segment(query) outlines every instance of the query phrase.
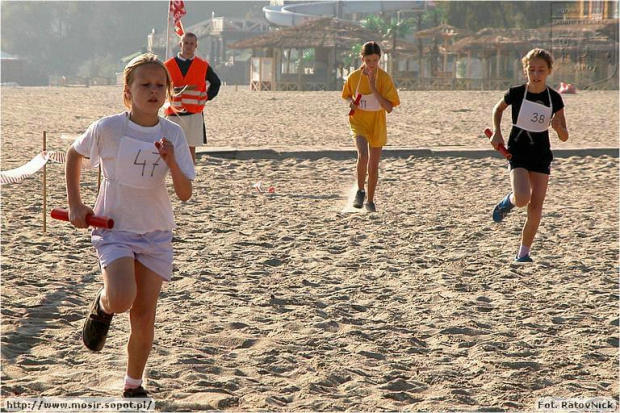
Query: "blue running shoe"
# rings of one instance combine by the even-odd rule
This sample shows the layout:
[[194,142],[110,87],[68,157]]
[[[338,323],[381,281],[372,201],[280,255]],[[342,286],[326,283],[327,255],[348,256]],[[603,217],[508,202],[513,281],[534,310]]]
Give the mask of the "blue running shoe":
[[510,201],[510,196],[512,193],[507,194],[495,207],[492,214],[494,222],[501,222],[505,217],[515,206]]
[[533,259],[532,259],[529,255],[529,254],[524,256],[519,258],[520,257],[515,257],[515,262],[525,263],[528,262],[533,262]]

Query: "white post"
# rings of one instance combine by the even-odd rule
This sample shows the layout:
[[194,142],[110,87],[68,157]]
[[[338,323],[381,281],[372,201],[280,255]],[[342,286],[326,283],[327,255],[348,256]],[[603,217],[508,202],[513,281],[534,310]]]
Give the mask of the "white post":
[[172,46],[171,48],[170,33],[171,27],[172,25],[172,21],[173,17],[170,11],[171,3],[172,0],[170,0],[166,3],[168,4],[167,17],[166,43],[166,59],[164,60],[168,60],[171,56]]

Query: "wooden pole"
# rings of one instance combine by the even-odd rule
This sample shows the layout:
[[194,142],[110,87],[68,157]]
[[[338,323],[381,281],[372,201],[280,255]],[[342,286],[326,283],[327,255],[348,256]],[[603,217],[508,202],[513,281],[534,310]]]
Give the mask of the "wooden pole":
[[497,53],[496,72],[496,77],[499,79],[501,76],[501,49],[499,45],[498,46]]
[[263,64],[263,57],[259,57],[258,64],[258,71],[259,75],[258,90],[261,91],[262,91],[263,76],[262,72]]
[[[47,202],[46,197],[47,199],[46,182],[46,163],[43,167],[42,190],[42,199],[43,221],[43,232],[46,233],[47,227],[46,223],[47,211]],[[42,146],[44,154],[47,150],[46,135],[46,131],[43,131],[43,142]]]
[[303,64],[303,48],[299,50],[299,60],[297,77],[298,87],[298,91],[303,91],[302,81],[302,77],[304,69]]

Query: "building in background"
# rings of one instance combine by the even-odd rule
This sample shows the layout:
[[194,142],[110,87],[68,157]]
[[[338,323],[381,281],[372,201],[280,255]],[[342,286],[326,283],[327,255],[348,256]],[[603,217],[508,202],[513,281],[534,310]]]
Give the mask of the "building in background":
[[14,55],[0,51],[0,80],[2,84],[13,84],[11,83],[22,84],[24,81],[23,77],[25,66],[25,61]]
[[580,0],[578,1],[555,1],[551,4],[554,9],[554,15],[560,15],[565,20],[602,20],[618,18],[618,0],[608,1]]
[[[574,84],[581,89],[618,89],[618,1],[549,1],[549,25],[531,29],[484,28],[475,33],[445,24],[423,30],[412,30],[411,34],[390,41],[383,37],[384,64],[399,88],[435,90],[468,89],[474,90],[503,89],[522,80],[521,57],[531,48],[542,47],[551,51],[557,59],[550,83],[556,86],[561,82]],[[299,2],[272,0],[269,5],[262,7],[263,16],[242,18],[212,17],[185,29],[197,34],[199,39],[198,54],[209,61],[226,84],[250,84],[254,90],[313,90],[338,89],[348,70],[356,64],[350,38],[346,45],[338,42],[328,29],[334,27],[324,21],[330,19],[357,25],[347,33],[354,33],[368,16],[377,15],[400,19],[416,16],[436,6],[436,2],[418,1],[317,1]],[[165,35],[153,32],[148,37],[148,49],[162,57],[165,53]],[[303,25],[309,32],[296,30],[289,30]],[[318,19],[324,20],[321,24],[307,25]]]
[[48,84],[48,78],[43,68],[39,65],[30,63],[29,59],[25,59],[19,56],[0,51],[0,82],[5,86],[11,85],[30,86],[40,86]]
[[[269,24],[263,17],[217,17],[213,16],[210,18],[185,28],[185,31],[195,33],[198,38],[198,48],[196,54],[200,57],[208,60],[224,84],[249,84],[249,74],[250,54],[227,48],[229,44],[250,38],[269,31]],[[166,33],[156,33],[154,29],[148,36],[147,43],[147,50],[160,56],[166,56]],[[178,41],[173,50],[173,55],[179,52]]]

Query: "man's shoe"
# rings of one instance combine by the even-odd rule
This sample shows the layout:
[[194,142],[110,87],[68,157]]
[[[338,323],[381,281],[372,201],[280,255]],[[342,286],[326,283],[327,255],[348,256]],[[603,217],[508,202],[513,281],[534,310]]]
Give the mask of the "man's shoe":
[[92,304],[89,312],[84,323],[82,335],[85,346],[89,349],[96,352],[100,351],[104,346],[113,316],[113,314],[108,314],[102,311],[99,304],[103,288],[98,291],[95,299]]
[[365,191],[361,190],[358,190],[356,193],[355,198],[353,203],[353,207],[356,208],[362,208],[364,202],[365,196]]
[[374,202],[367,202],[365,205],[365,209],[369,212],[376,212],[376,207]]
[[496,222],[501,222],[505,217],[515,206],[510,201],[510,196],[512,193],[507,194],[495,207],[493,211],[493,220]]

